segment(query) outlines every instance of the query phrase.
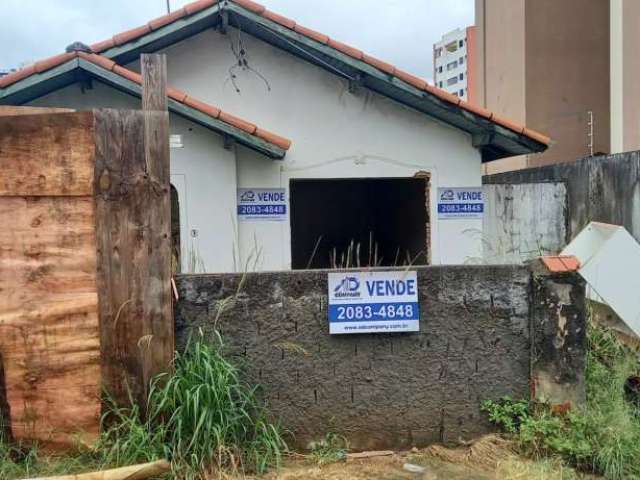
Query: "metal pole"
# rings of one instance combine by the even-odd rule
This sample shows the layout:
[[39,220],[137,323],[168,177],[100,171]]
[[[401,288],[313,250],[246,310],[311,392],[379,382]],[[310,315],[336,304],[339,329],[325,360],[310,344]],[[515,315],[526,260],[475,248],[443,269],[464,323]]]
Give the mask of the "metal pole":
[[170,0],[166,0],[166,3],[167,13],[171,13],[171,11]]

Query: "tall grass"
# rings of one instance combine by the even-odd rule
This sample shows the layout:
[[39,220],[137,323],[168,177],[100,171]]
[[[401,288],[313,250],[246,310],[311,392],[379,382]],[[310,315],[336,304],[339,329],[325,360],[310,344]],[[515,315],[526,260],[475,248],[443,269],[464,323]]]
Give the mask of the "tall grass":
[[192,477],[209,470],[232,469],[262,473],[271,466],[278,465],[286,447],[279,428],[268,421],[266,409],[257,395],[257,387],[252,387],[243,381],[239,369],[224,358],[222,338],[216,333],[215,343],[205,343],[201,337],[188,343],[185,353],[176,356],[175,375],[158,377],[151,390],[149,408],[151,424],[162,426],[167,453],[174,465]]
[[128,465],[166,458],[172,462],[172,478],[191,480],[204,479],[223,472],[264,473],[268,468],[279,465],[286,446],[279,427],[268,421],[266,408],[256,389],[243,380],[240,370],[225,358],[223,341],[217,333],[213,341],[205,341],[201,336],[189,342],[184,352],[176,355],[173,374],[159,376],[153,381],[148,400],[146,420],[142,415],[138,405],[122,409],[108,399],[101,437],[91,449],[80,445],[76,451],[63,458],[55,458],[38,455],[37,447],[21,448],[10,446],[0,438],[0,480],[34,476],[81,472]]
[[534,408],[525,401],[515,401],[505,398],[498,402],[485,402],[483,407],[488,413],[491,420],[516,436],[524,452],[538,458],[559,457],[582,470],[597,473],[611,480],[640,478],[640,410],[637,402],[629,401],[625,394],[625,384],[628,378],[638,374],[640,366],[636,353],[621,345],[613,334],[604,328],[591,325],[589,329],[586,374],[587,404],[582,407],[564,414],[554,414],[549,409],[539,405]]

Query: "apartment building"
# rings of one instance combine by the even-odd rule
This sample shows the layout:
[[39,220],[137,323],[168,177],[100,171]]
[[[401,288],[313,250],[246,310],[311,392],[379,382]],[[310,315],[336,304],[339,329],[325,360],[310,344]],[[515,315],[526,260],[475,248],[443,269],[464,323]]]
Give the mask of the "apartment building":
[[640,18],[640,0],[476,0],[477,56],[475,81],[477,105],[500,113],[548,134],[552,139],[552,146],[544,153],[516,157],[484,167],[489,173],[569,161],[589,155],[640,149],[640,59],[636,54],[640,39],[637,23]]
[[472,78],[474,73],[475,35],[475,27],[471,26],[463,29],[456,29],[442,36],[442,39],[433,46],[434,68],[434,84],[450,93],[470,102],[474,102],[474,94]]

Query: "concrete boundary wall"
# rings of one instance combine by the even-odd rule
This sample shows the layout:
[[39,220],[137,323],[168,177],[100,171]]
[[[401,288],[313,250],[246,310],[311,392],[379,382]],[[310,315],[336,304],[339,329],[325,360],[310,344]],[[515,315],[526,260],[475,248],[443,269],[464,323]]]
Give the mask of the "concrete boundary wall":
[[[565,401],[562,392],[569,391],[576,402],[584,396],[581,372],[584,366],[584,285],[576,275],[553,277],[541,272],[534,274],[528,266],[456,266],[417,268],[421,319],[420,333],[329,336],[327,316],[327,271],[304,271],[271,273],[191,275],[177,277],[180,299],[176,306],[177,343],[183,348],[187,338],[201,331],[210,338],[216,327],[215,318],[234,358],[242,363],[249,379],[262,385],[272,413],[294,435],[292,444],[302,448],[330,432],[346,435],[355,450],[423,446],[435,442],[454,443],[481,435],[492,429],[479,407],[483,400],[509,395],[515,398],[528,398],[531,384],[538,385],[536,396],[548,396],[555,401]],[[229,307],[219,316],[223,301]]]
[[556,254],[566,245],[566,186],[562,183],[542,183],[508,184],[490,184],[484,186],[485,204],[485,212],[483,218],[483,263],[500,264],[522,263],[543,255]]
[[[506,184],[511,185],[541,182],[561,182],[565,184],[567,192],[566,222],[567,226],[567,243],[573,238],[591,221],[596,221],[623,226],[640,242],[640,151],[634,151],[613,155],[602,155],[584,158],[571,162],[484,176],[483,184]],[[530,212],[522,212],[521,215],[529,215]]]

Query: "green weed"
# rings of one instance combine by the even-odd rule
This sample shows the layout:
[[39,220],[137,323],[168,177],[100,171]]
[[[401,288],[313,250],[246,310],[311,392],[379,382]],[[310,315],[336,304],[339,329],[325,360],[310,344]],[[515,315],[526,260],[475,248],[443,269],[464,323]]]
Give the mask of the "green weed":
[[162,426],[166,451],[175,466],[181,466],[191,477],[204,470],[232,468],[262,473],[270,467],[278,465],[286,446],[278,427],[268,422],[265,408],[258,398],[257,389],[243,382],[238,368],[227,361],[223,355],[223,343],[218,335],[216,344],[206,343],[201,339],[189,343],[184,353],[176,355],[175,374],[158,377],[151,389],[149,410],[151,424]]
[[327,433],[323,439],[311,445],[311,458],[319,465],[323,465],[340,461],[345,460],[348,450],[348,443],[345,437],[332,433]]
[[531,405],[525,401],[516,401],[507,397],[497,401],[485,401],[481,407],[488,413],[490,420],[515,436],[524,452],[536,458],[547,458],[560,457],[570,464],[582,470],[600,474],[609,479],[640,478],[640,412],[637,405],[625,399],[624,385],[627,379],[638,372],[638,363],[635,353],[622,346],[612,333],[600,327],[591,326],[588,333],[589,344],[586,373],[587,402],[584,407],[562,414],[555,414],[543,405]]

